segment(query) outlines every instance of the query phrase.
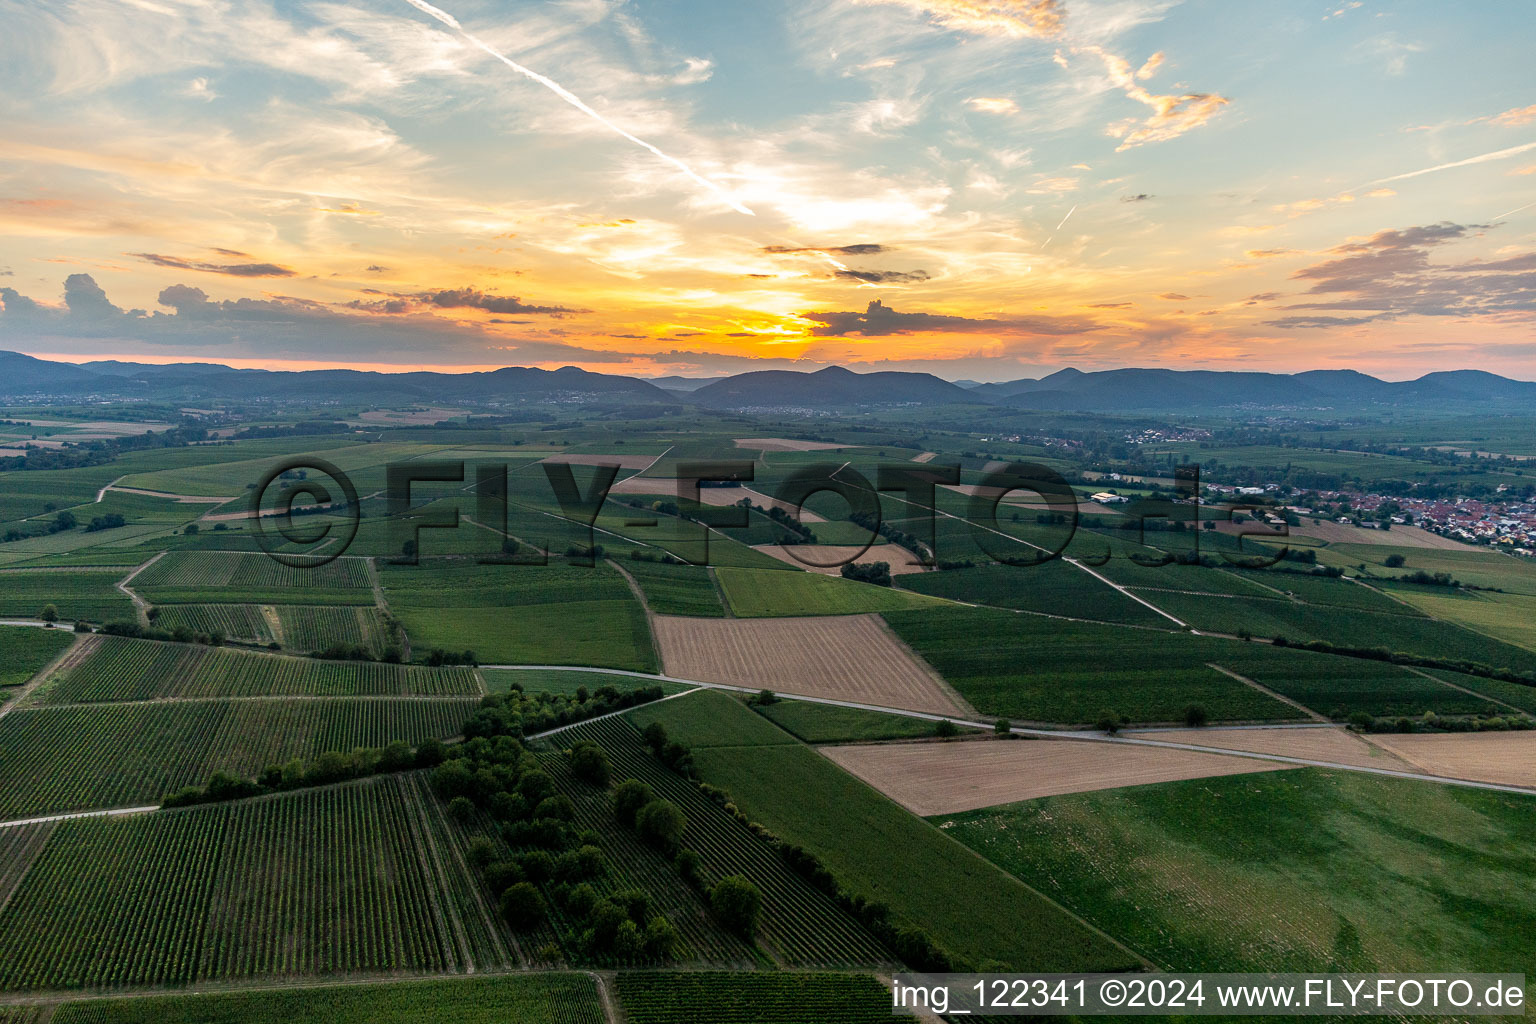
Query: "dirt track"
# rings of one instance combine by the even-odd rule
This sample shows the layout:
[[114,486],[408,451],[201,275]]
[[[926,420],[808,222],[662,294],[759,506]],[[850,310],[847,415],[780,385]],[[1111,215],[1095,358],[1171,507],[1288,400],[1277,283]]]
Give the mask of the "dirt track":
[[1442,776],[1511,785],[1536,786],[1536,731],[1465,734],[1378,734],[1370,739],[1396,754],[1417,770]]
[[1137,737],[1259,753],[1264,753],[1374,767],[1413,770],[1409,764],[1341,728],[1206,729],[1135,731]]
[[916,814],[925,816],[963,811],[1055,795],[1214,776],[1280,770],[1282,765],[1219,755],[1146,747],[1110,745],[1079,741],[972,741],[941,743],[903,743],[819,748],[827,757]]
[[762,619],[716,619],[652,616],[653,629],[666,674],[673,676],[960,717],[966,713],[935,674],[891,635],[877,615]]

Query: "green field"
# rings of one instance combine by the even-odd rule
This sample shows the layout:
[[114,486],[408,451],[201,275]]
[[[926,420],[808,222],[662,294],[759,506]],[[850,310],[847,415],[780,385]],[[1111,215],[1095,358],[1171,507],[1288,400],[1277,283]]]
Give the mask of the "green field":
[[333,661],[256,653],[230,649],[100,636],[91,640],[90,653],[82,660],[51,675],[34,695],[33,703],[43,705],[155,700],[167,698],[282,697],[478,696],[481,690],[472,668],[433,668],[371,662]]
[[168,553],[135,577],[131,586],[154,604],[190,603],[295,604],[303,605],[342,604],[373,605],[374,597],[366,560],[346,556],[319,566],[287,566],[264,554],[190,551]]
[[1053,615],[1163,628],[1169,621],[1073,565],[1055,561],[1033,566],[990,565],[971,568],[900,576],[899,586],[919,593],[970,603],[1038,612]]
[[[888,905],[896,919],[925,928],[943,949],[976,965],[993,962],[1015,969],[1077,971],[1133,967],[1135,959],[979,857],[968,855],[944,833],[913,816],[736,702],[703,692],[646,708],[634,720],[660,720],[671,734],[693,736],[707,718],[717,723],[718,745],[695,745],[696,766],[703,780],[727,790],[740,809],[784,839],[817,854],[847,890]],[[763,745],[740,745],[766,729],[783,738]]]
[[186,984],[200,980],[390,972],[461,971],[473,963],[494,967],[509,960],[502,936],[478,900],[453,879],[455,857],[437,846],[446,829],[432,797],[413,778],[396,776],[264,799],[114,819],[80,819],[60,823],[0,917],[0,989],[104,988],[128,985]]
[[706,972],[628,972],[618,975],[618,995],[631,1024],[885,1024],[892,1019],[891,996],[884,986],[869,975],[786,973],[729,974]]
[[188,785],[203,785],[216,770],[251,776],[268,766],[299,758],[312,759],[324,752],[383,746],[398,739],[410,743],[455,736],[479,702],[472,698],[448,699],[341,698],[300,700],[218,700],[19,709],[0,719],[0,820],[87,809],[152,805]]
[[[989,609],[953,608],[885,615],[897,634],[933,665],[979,712],[1021,721],[1092,723],[1106,708],[1143,722],[1179,721],[1190,703],[1202,704],[1212,720],[1278,720],[1298,717],[1292,708],[1207,666],[1247,649],[1240,642],[1098,624],[1059,621]],[[1277,660],[1291,653],[1267,649]]]
[[1444,685],[1427,674],[1387,663],[1290,650],[1283,659],[1257,645],[1252,645],[1246,650],[1239,650],[1222,660],[1222,665],[1327,716],[1343,720],[1352,712],[1363,711],[1379,717],[1418,716],[1429,710],[1441,714],[1503,714],[1505,710],[1488,701]]
[[313,1021],[328,1024],[413,1024],[432,1019],[450,1019],[457,1024],[603,1024],[604,1018],[594,980],[586,975],[547,972],[483,978],[465,978],[236,993],[67,1002],[51,1018],[59,1024],[290,1024]]
[[275,643],[277,634],[272,620],[264,612],[265,606],[250,604],[175,604],[160,606],[154,610],[153,625],[161,629],[175,629],[184,627],[198,633],[221,636],[229,640],[266,644]]
[[884,587],[806,571],[718,568],[716,574],[731,610],[738,618],[854,614],[938,607],[942,602],[919,595]]
[[436,647],[455,652],[472,650],[483,664],[550,664],[655,671],[658,666],[644,612],[622,575],[610,566],[579,567],[556,563],[547,566],[481,565],[458,563],[443,565],[424,563],[420,566],[386,566],[382,575],[387,601],[409,636],[416,657]]
[[1536,953],[1528,940],[1536,930],[1536,892],[1528,882],[1536,868],[1536,816],[1533,798],[1319,769],[1305,769],[1060,796],[936,819],[953,836],[1120,938],[1165,969],[1180,971],[1270,971],[1387,972],[1443,971],[1536,972]]
[[815,744],[852,743],[934,736],[935,723],[927,720],[788,699],[783,699],[774,704],[756,709],[764,716],[802,741]]
[[1455,623],[1492,638],[1531,651],[1536,651],[1536,596],[1512,593],[1471,592],[1405,584],[1392,584],[1386,586],[1387,592],[1430,616]]
[[708,566],[702,566],[651,562],[635,559],[621,559],[617,564],[634,578],[644,593],[647,605],[652,612],[659,614],[705,617],[720,617],[726,615],[721,595]]
[[0,617],[38,619],[46,605],[53,604],[60,619],[68,621],[79,619],[96,622],[134,619],[132,599],[116,588],[116,583],[126,575],[126,569],[0,569]]
[[[65,630],[30,627],[0,627],[0,687],[17,686],[26,682],[66,650],[76,638],[74,634]],[[0,695],[1,702],[5,695]]]

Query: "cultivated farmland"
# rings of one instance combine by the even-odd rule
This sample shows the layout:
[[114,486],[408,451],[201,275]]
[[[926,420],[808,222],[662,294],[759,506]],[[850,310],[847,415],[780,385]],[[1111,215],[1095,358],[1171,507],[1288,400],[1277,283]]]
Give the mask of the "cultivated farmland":
[[1387,734],[1371,737],[1374,741],[1421,772],[1449,777],[1536,788],[1536,731],[1407,735]]
[[472,668],[431,668],[372,662],[333,661],[264,654],[186,644],[175,644],[104,636],[96,638],[87,657],[63,666],[46,680],[33,697],[36,705],[228,697],[312,696],[325,697],[478,695],[482,690]]
[[445,872],[454,870],[427,827],[421,794],[398,776],[260,800],[117,819],[82,819],[61,823],[0,918],[0,989],[93,988],[244,978],[466,970],[475,964],[476,945],[465,937]]
[[844,1024],[886,1024],[892,1017],[890,993],[871,976],[840,974],[750,974],[635,972],[618,975],[618,994],[631,1024],[765,1024],[812,1022]]
[[716,572],[732,612],[742,618],[859,614],[927,607],[937,603],[928,598],[872,584],[828,577],[818,573],[775,570],[720,568]]
[[409,743],[455,736],[477,703],[474,699],[356,699],[216,700],[17,709],[0,720],[0,819],[89,809],[153,804],[187,785],[203,785],[216,770],[249,776],[270,765],[363,746],[378,747],[399,739]]
[[131,599],[116,588],[116,584],[127,572],[122,569],[73,568],[69,569],[20,569],[0,570],[0,617],[37,619],[46,605],[54,605],[60,619],[99,622],[133,618],[134,612]]
[[265,554],[194,551],[167,554],[136,576],[131,586],[155,604],[191,603],[308,604],[374,604],[374,599],[366,559],[343,557],[320,566],[298,567],[283,565]]
[[942,681],[888,632],[876,616],[757,619],[697,619],[654,616],[652,623],[666,674],[688,679],[772,689],[788,693],[960,716],[964,708]]
[[[14,627],[0,627],[0,687],[16,686],[26,682],[35,674],[64,652],[75,641],[75,635],[64,630],[52,630],[18,626]],[[0,702],[4,699],[5,694],[0,694]]]

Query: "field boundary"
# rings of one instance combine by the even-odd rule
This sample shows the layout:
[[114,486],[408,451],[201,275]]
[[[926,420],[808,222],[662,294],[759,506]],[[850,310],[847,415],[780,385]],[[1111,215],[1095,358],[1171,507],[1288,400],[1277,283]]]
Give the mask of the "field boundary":
[[1269,688],[1250,678],[1215,663],[1206,663],[1208,667],[1229,677],[1301,712],[1306,716],[1316,722],[1325,723],[1330,721],[1327,717],[1318,713],[1295,700]]

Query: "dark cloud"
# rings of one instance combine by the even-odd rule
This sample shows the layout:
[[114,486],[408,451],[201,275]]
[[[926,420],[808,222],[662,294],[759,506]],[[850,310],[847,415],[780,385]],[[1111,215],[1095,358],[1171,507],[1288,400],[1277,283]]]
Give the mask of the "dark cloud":
[[542,306],[526,304],[514,296],[496,296],[468,288],[459,288],[421,294],[417,297],[437,308],[472,308],[499,314],[547,314],[556,316],[587,311],[557,306]]
[[875,255],[895,251],[894,247],[873,243],[860,243],[840,246],[808,246],[804,247],[776,246],[764,246],[760,251],[771,254],[818,254],[822,253],[855,256]]
[[[193,260],[153,253],[129,253],[134,257],[156,265],[179,270],[221,274],[240,277],[294,277],[297,271],[272,263],[260,262],[254,263],[224,264]],[[233,257],[244,257],[248,255],[233,250],[215,249],[220,254]]]
[[1145,193],[1128,195],[1120,197],[1120,202],[1131,203],[1135,203],[1147,201],[1155,197],[1153,195]]
[[1111,303],[1110,302],[1091,304],[1089,308],[1106,309],[1110,309],[1127,308],[1132,307],[1133,303],[1127,302],[1117,302]]
[[1351,323],[1392,320],[1407,316],[1469,316],[1536,312],[1536,253],[1526,253],[1490,262],[1432,263],[1430,257],[1437,248],[1487,229],[1491,226],[1441,223],[1380,232],[1366,240],[1337,246],[1329,259],[1294,272],[1292,279],[1310,283],[1304,295],[1315,300],[1292,303],[1280,309],[1323,311],[1321,316],[1300,315],[1283,317],[1270,324],[1282,327],[1337,326],[1331,320]]
[[1064,335],[1084,333],[1098,327],[1094,322],[1074,317],[1028,317],[1013,319],[977,319],[939,314],[898,312],[875,299],[864,312],[814,312],[801,314],[805,318],[823,325],[812,329],[812,335],[818,337],[857,335],[871,337],[923,332]]
[[6,319],[40,316],[52,312],[35,301],[11,288],[0,288],[0,304],[3,304]]
[[1289,316],[1265,322],[1270,326],[1286,329],[1324,328],[1359,325],[1375,321],[1377,317]]
[[1163,300],[1176,301],[1189,301],[1189,296],[1180,293],[1168,292],[1157,296]]
[[387,272],[388,268],[380,265],[371,265],[366,268],[366,272],[373,273],[382,273]]
[[14,272],[8,268],[0,269],[0,276],[14,276]]
[[66,306],[72,316],[89,319],[106,319],[123,316],[123,310],[111,303],[105,292],[89,274],[71,274],[66,280],[64,298]]
[[834,277],[838,279],[878,284],[883,283],[912,283],[930,280],[930,276],[926,271],[918,270],[909,272],[891,271],[866,271],[843,269],[835,272]]

